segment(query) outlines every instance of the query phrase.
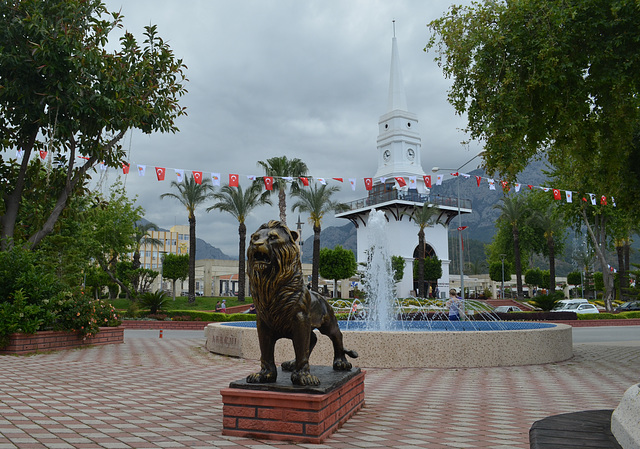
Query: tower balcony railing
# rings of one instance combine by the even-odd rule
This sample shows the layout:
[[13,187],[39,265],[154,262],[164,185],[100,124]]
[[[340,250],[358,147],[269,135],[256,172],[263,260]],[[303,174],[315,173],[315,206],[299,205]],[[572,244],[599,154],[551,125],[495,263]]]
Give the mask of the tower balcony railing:
[[[350,211],[369,207],[392,201],[404,201],[428,205],[431,204],[438,206],[443,206],[451,208],[458,208],[458,197],[445,197],[438,195],[420,193],[416,191],[402,191],[394,190],[375,194],[372,194],[365,198],[360,199],[345,203]],[[464,199],[460,198],[460,209],[472,209],[472,203],[470,199]]]

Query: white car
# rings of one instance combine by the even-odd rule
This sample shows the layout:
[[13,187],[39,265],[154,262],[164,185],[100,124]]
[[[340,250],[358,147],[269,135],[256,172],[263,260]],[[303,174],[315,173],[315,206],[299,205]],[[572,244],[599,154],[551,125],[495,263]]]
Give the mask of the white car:
[[578,314],[582,314],[599,313],[599,311],[595,305],[591,304],[571,304],[565,309],[562,310],[565,311],[573,311],[577,313]]
[[522,312],[522,311],[519,307],[515,306],[498,306],[492,311],[498,313],[517,312]]

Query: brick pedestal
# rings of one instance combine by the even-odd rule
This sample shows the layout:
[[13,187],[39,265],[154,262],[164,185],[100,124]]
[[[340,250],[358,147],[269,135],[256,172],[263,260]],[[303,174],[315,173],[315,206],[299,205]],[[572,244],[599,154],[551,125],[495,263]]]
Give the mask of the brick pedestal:
[[[322,443],[364,405],[364,382],[365,374],[358,369],[348,372],[338,372],[344,377],[326,390],[309,387],[295,387],[288,385],[283,387],[273,384],[248,384],[239,381],[220,391],[223,399],[223,435],[241,436],[241,437],[310,443]],[[289,374],[280,371],[278,377],[280,384],[283,378],[290,384]],[[321,367],[312,367],[311,372],[316,375]]]

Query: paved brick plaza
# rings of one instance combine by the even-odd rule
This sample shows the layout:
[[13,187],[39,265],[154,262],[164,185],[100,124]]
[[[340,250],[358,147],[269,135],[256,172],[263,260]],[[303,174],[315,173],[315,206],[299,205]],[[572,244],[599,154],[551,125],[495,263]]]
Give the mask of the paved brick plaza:
[[416,448],[528,448],[528,430],[534,421],[550,415],[576,411],[615,408],[628,387],[640,381],[640,343],[613,345],[580,344],[574,346],[576,356],[569,361],[550,365],[501,368],[366,370],[365,407],[322,445],[280,443],[222,436],[222,404],[219,389],[257,369],[257,362],[233,359],[207,353],[203,348],[204,339],[128,338],[124,344],[96,347],[30,356],[0,356],[0,448],[170,448],[213,447],[262,449],[267,447],[354,448],[381,447]]

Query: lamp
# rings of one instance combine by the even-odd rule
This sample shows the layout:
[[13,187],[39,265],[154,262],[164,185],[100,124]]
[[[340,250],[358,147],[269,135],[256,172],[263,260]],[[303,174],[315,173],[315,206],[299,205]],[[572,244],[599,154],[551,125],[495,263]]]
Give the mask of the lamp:
[[[459,241],[459,264],[460,276],[461,294],[461,298],[464,302],[465,297],[464,288],[463,256],[462,241],[462,226],[461,217],[460,194],[460,181],[458,178],[457,189],[457,202]],[[456,169],[446,169],[438,167],[437,166],[432,168],[432,172],[436,173],[441,170],[455,170],[459,179],[459,171],[471,162],[484,153],[484,151],[482,151]]]

